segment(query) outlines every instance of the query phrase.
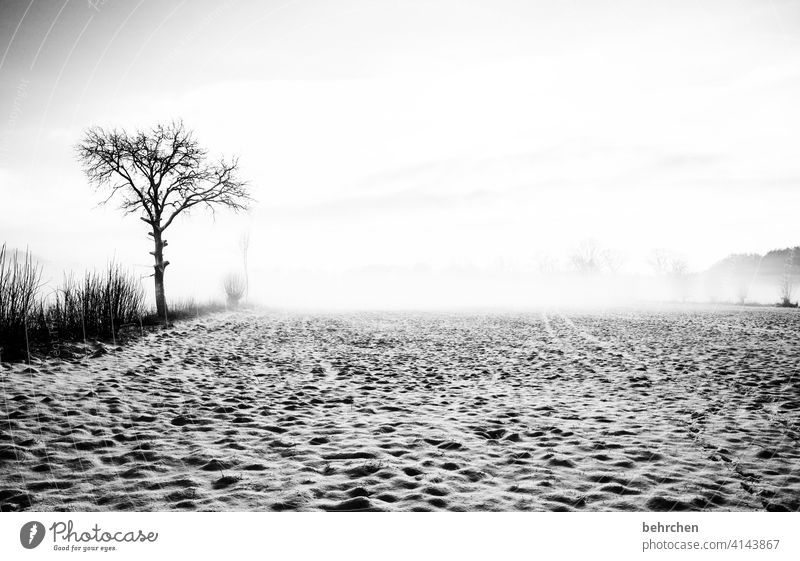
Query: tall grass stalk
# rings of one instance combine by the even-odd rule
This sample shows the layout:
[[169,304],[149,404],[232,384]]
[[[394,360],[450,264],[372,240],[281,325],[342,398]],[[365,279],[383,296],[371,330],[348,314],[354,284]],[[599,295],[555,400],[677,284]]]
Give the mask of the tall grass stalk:
[[76,340],[88,337],[115,338],[115,328],[139,324],[142,316],[146,313],[144,292],[137,278],[118,264],[111,262],[103,272],[88,272],[79,280],[72,274],[65,276],[63,283],[53,294],[45,311],[45,319],[50,330],[65,339]]
[[16,358],[25,353],[27,335],[26,330],[36,330],[41,319],[41,308],[38,301],[38,296],[41,286],[41,269],[34,262],[29,251],[22,253],[18,251],[9,252],[4,243],[0,248],[0,353],[6,358]]

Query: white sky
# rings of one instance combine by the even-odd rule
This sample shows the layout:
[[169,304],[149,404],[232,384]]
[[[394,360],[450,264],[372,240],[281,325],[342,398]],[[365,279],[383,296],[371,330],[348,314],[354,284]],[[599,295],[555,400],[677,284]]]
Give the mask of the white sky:
[[84,2],[4,1],[0,29],[0,241],[30,249],[53,264],[81,269],[114,256],[148,274],[147,240],[141,221],[95,205],[102,199],[87,186],[72,151],[83,129],[93,124],[134,127],[181,116],[213,153],[238,154],[258,202],[248,216],[217,215],[216,223],[201,213],[171,227],[168,280],[170,295],[211,294],[236,258],[238,236],[251,231],[251,262],[263,299],[271,303],[297,302],[349,271],[384,267],[449,269],[470,266],[507,270],[524,269],[542,255],[564,260],[572,247],[590,238],[622,255],[626,271],[643,270],[649,250],[663,246],[684,255],[697,270],[732,252],[758,252],[798,244],[800,192],[800,1],[451,1],[107,2],[94,9]]

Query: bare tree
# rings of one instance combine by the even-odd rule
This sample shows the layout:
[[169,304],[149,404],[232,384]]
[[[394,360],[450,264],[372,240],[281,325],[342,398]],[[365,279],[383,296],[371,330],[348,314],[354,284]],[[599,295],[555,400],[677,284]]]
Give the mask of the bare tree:
[[688,265],[685,260],[677,256],[671,256],[667,264],[667,270],[673,284],[673,289],[678,300],[685,302],[689,295],[689,270]]
[[543,253],[539,253],[534,257],[533,266],[536,272],[543,274],[553,274],[558,268],[558,263],[556,259],[549,255]]
[[709,302],[716,303],[722,291],[723,279],[718,270],[712,269],[702,275],[705,295]]
[[666,281],[670,286],[675,299],[685,302],[689,295],[689,268],[685,259],[678,254],[670,250],[662,248],[652,249],[648,257],[648,262],[659,282]]
[[671,267],[671,262],[676,258],[668,249],[659,248],[651,251],[648,261],[656,276],[663,276],[669,274]]
[[619,270],[622,264],[622,257],[617,253],[611,250],[602,248],[595,240],[584,240],[575,248],[570,256],[570,261],[576,271],[585,275],[592,275],[607,272],[611,274],[616,274]]
[[744,305],[748,297],[751,287],[754,283],[760,267],[762,256],[755,254],[737,254],[728,257],[729,274],[734,285],[734,288],[736,300],[740,305]]
[[606,249],[601,252],[601,261],[603,268],[611,274],[614,275],[618,274],[623,264],[624,258],[619,252],[608,249]]
[[587,275],[596,274],[600,272],[602,264],[602,251],[598,244],[592,240],[585,240],[575,248],[570,257],[570,261],[575,269],[578,273]]
[[242,255],[244,276],[244,296],[245,301],[249,295],[249,275],[248,262],[250,239],[250,234],[249,231],[243,233],[240,239],[239,244],[240,250]]
[[251,199],[246,183],[238,178],[238,158],[209,161],[207,151],[201,148],[190,130],[186,129],[181,120],[167,124],[159,124],[149,130],[139,130],[132,134],[117,129],[109,130],[98,127],[89,128],[77,148],[78,157],[89,180],[98,188],[107,188],[110,192],[104,203],[116,197],[121,203],[121,208],[125,214],[136,214],[148,225],[154,246],[154,275],[157,314],[167,322],[167,309],[164,285],[164,274],[169,262],[164,259],[164,249],[168,244],[162,235],[178,216],[198,206],[205,206],[213,212],[216,207],[223,207],[238,211],[247,209]]
[[784,307],[792,307],[791,299],[794,289],[793,274],[792,276],[794,261],[794,248],[791,249],[784,265],[784,270],[779,282],[780,295],[781,301],[780,305]]

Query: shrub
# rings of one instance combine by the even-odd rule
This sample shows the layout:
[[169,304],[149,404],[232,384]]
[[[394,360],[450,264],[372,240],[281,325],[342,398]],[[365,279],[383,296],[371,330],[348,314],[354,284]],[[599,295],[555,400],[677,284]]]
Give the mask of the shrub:
[[246,283],[243,277],[239,274],[231,273],[224,280],[223,285],[226,295],[228,305],[233,308],[237,307],[240,301],[244,295],[246,290]]

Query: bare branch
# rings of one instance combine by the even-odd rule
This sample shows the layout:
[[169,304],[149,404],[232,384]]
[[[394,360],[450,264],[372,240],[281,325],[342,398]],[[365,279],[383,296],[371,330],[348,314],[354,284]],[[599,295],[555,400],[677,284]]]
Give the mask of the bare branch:
[[214,163],[207,163],[207,152],[199,146],[192,133],[180,120],[167,124],[159,124],[147,131],[137,131],[132,134],[114,129],[108,130],[98,127],[88,129],[76,149],[87,178],[97,188],[107,189],[109,193],[103,204],[117,198],[124,213],[140,213],[140,218],[158,232],[163,232],[181,213],[199,205],[204,205],[213,212],[217,208],[222,207],[237,211],[246,210],[252,200],[246,183],[238,178],[239,167],[238,159],[221,159]]

